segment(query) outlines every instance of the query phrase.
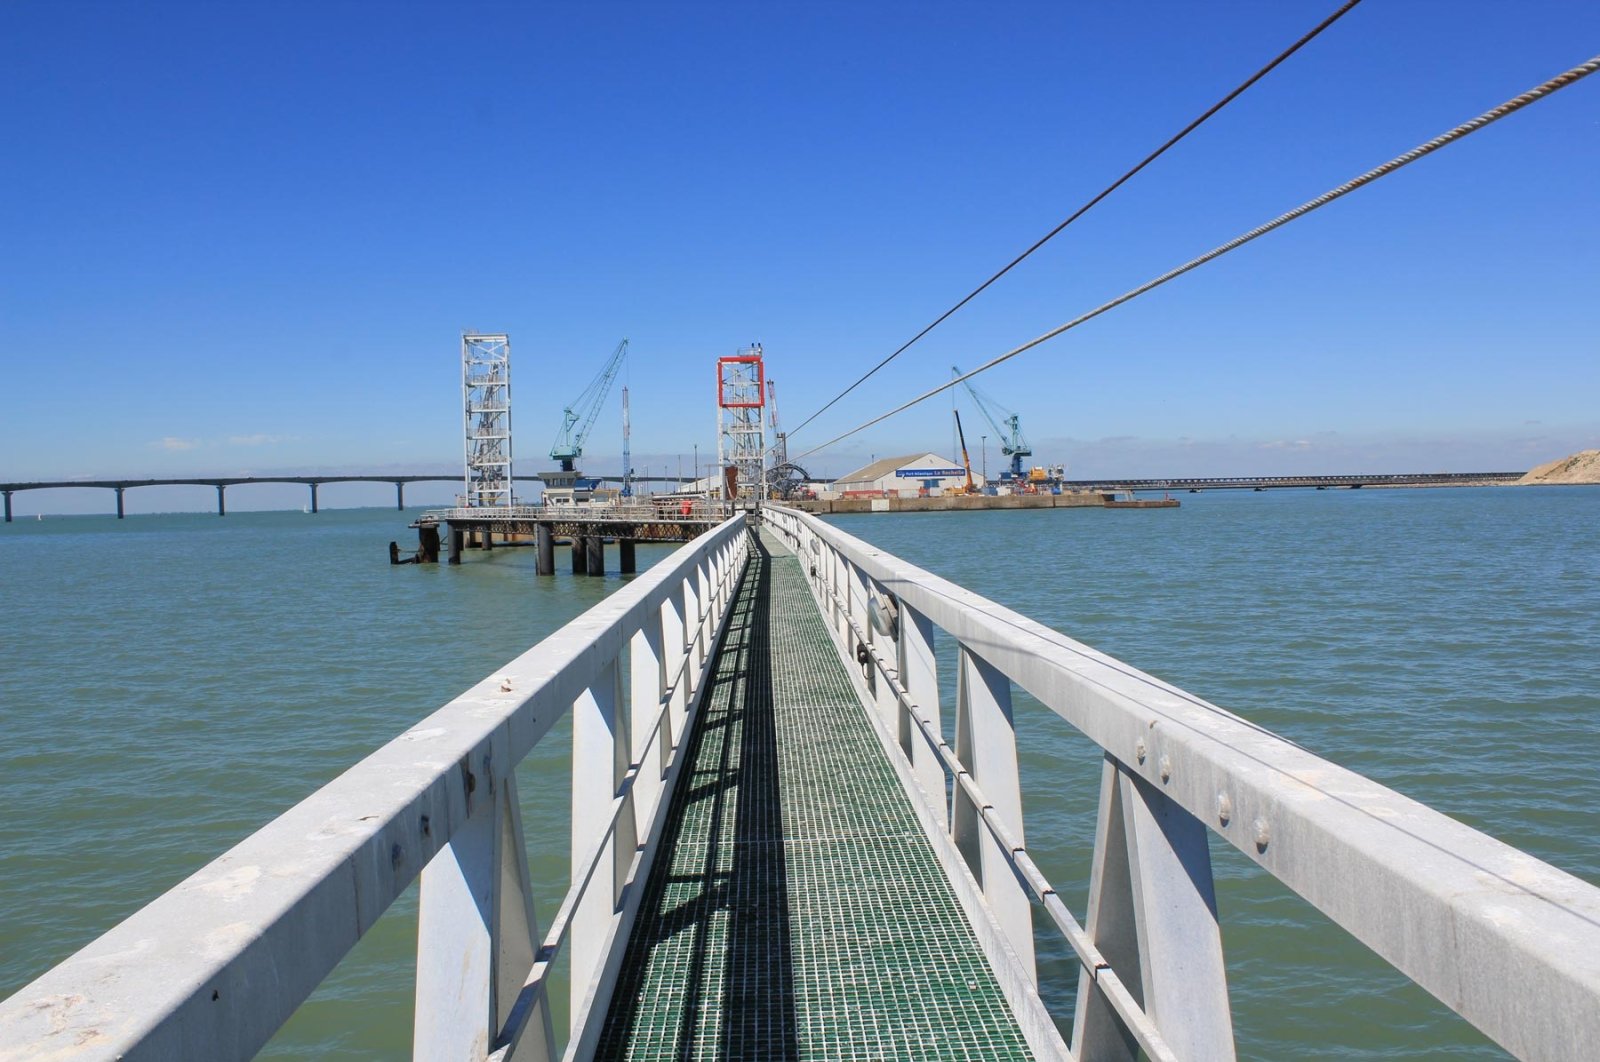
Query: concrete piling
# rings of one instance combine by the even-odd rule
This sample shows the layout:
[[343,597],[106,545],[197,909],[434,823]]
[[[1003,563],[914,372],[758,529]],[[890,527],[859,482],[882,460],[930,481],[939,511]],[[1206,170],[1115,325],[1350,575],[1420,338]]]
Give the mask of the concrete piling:
[[463,545],[464,532],[452,524],[449,528],[449,546],[448,563],[454,565],[460,564]]
[[624,574],[634,574],[637,570],[635,545],[635,540],[631,538],[620,538],[618,542],[620,571]]
[[571,572],[576,575],[587,574],[587,563],[585,558],[584,541],[579,536],[575,535],[570,538],[571,552]]
[[547,524],[539,524],[536,528],[536,570],[538,575],[554,575],[554,558],[553,535],[551,527]]
[[591,576],[602,576],[604,572],[604,538],[596,533],[595,535],[584,536],[587,574]]

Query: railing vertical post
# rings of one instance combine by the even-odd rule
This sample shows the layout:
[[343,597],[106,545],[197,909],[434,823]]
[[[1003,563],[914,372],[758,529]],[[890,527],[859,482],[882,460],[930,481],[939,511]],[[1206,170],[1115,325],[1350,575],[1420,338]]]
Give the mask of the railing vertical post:
[[[934,736],[943,732],[934,640],[934,625],[928,617],[909,608],[901,601],[898,654],[901,681],[921,717],[927,720]],[[913,772],[941,826],[948,830],[949,810],[946,797],[947,783],[943,764],[934,750],[922,736],[910,711],[903,708],[899,714],[899,737],[902,749],[911,763]]]
[[661,613],[664,661],[667,678],[673,685],[673,692],[669,702],[667,720],[668,734],[672,739],[667,746],[681,739],[689,697],[689,677],[686,673],[685,663],[687,655],[687,579],[681,587],[669,594]]
[[[1086,932],[1136,998],[1180,1059],[1234,1059],[1231,1019],[1206,826],[1146,780],[1125,770],[1107,753],[1103,768]],[[1080,976],[1073,1044],[1075,1057],[1085,1060],[1131,1060],[1139,1057],[1136,1045],[1086,970]]]
[[[496,786],[490,762],[462,766],[470,785],[466,793],[467,818],[422,872],[419,895],[418,952],[413,1057],[418,1061],[442,1058],[483,1058],[507,1019],[532,966],[538,927],[533,908],[514,775],[508,772]],[[539,998],[516,1053],[516,1059],[548,1060],[555,1054],[547,1000]]]
[[1009,679],[963,644],[959,654],[957,684],[956,755],[991,803],[989,808],[976,808],[958,784],[955,788],[951,830],[958,846],[970,858],[977,856],[976,872],[986,900],[1029,979],[1036,979],[1030,896],[994,835],[977,820],[985,814],[996,815],[1018,844],[1024,843],[1020,784]]
[[[898,698],[889,682],[879,680],[876,668],[870,668],[868,686],[873,695],[874,707],[887,731],[901,740],[901,721],[902,711]],[[899,656],[896,644],[871,621],[872,612],[869,607],[864,624],[868,640],[886,661],[885,668],[895,680],[899,680]],[[883,589],[869,579],[863,571],[864,590],[870,600],[876,598],[880,612],[885,614],[890,598]]]
[[[631,636],[629,666],[631,733],[632,738],[631,761],[640,765],[633,787],[632,809],[637,844],[637,822],[651,822],[662,788],[663,771],[647,769],[644,764],[645,746],[665,705],[666,681],[662,612],[658,608],[646,616],[641,628]],[[662,720],[656,741],[661,745],[657,755],[669,755],[673,731],[667,718]]]
[[834,637],[841,641],[845,640],[845,632],[850,629],[850,616],[848,594],[845,583],[846,576],[845,555],[833,547],[827,547],[832,558],[827,565],[834,575],[829,581],[829,587],[834,603]]
[[[608,829],[615,796],[628,767],[630,746],[626,713],[621,713],[621,662],[614,659],[603,668],[593,683],[574,701],[573,719],[571,855],[573,880],[578,880],[587,870],[586,858]],[[616,912],[615,836],[604,844],[587,888],[573,913],[570,950],[571,959],[572,1019],[575,1024],[604,964],[603,950]]]
[[694,578],[696,586],[696,595],[699,606],[697,614],[696,635],[696,649],[695,667],[703,666],[708,658],[710,650],[709,637],[712,621],[711,582],[709,572],[709,560],[703,557],[695,566]]

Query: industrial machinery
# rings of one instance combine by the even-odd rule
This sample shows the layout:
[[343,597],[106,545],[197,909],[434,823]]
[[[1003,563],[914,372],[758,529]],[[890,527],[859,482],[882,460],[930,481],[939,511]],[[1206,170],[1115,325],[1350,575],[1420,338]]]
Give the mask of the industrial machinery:
[[619,497],[632,498],[631,435],[629,400],[629,389],[624,385],[622,392],[622,484]]
[[[1010,469],[1000,478],[1020,482],[1028,478],[1024,471],[1024,458],[1032,456],[1033,452],[1021,433],[1019,414],[1001,409],[999,415],[990,406],[999,407],[993,398],[987,399],[968,381],[962,382],[981,412],[989,422],[999,437],[1002,454],[1010,458]],[[958,367],[952,366],[952,372],[959,377],[961,373]]]
[[584,390],[563,412],[563,423],[556,442],[550,452],[551,458],[559,462],[561,471],[571,473],[576,470],[575,462],[582,454],[583,443],[592,427],[625,357],[629,341],[625,337],[617,346],[597,375]]
[[965,472],[965,480],[964,493],[970,495],[978,493],[978,489],[975,485],[973,480],[970,459],[965,442],[958,410],[954,411],[955,423],[960,445],[962,459]]
[[810,477],[802,467],[787,461],[786,434],[780,430],[774,380],[768,379],[766,383],[768,423],[773,443],[768,451],[771,463],[766,473],[767,497],[779,500],[789,500],[806,495],[806,485]]

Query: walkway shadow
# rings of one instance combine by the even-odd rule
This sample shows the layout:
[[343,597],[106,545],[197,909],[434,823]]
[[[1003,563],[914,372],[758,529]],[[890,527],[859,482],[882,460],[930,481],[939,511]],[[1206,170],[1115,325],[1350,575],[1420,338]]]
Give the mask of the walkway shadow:
[[763,544],[756,540],[686,766],[693,773],[681,778],[613,999],[597,1058],[703,1058],[796,1061],[799,1056],[774,704],[770,620],[771,557]]

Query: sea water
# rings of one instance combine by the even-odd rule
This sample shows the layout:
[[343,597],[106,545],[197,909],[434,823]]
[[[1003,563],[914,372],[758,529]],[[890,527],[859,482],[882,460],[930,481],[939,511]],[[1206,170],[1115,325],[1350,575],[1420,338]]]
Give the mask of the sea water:
[[[0,526],[0,852],[0,996],[9,995],[498,666],[622,585],[624,577],[536,577],[532,549],[469,553],[463,566],[389,566],[386,543],[410,538],[407,513],[365,511],[52,518]],[[1592,487],[1185,493],[1180,510],[1048,510],[837,517],[834,525],[1154,674],[1598,885],[1600,878],[1600,490]],[[1503,1058],[1503,1053],[1222,842],[1212,844],[1240,1058]],[[264,1057],[395,1058],[408,1056],[415,941],[414,888],[379,923],[265,1052]],[[1082,917],[1099,776],[1099,751],[1024,697],[1019,699],[1019,740],[1029,849]],[[547,919],[566,888],[568,736],[558,728],[519,771],[537,903]],[[1050,1006],[1069,1017],[1077,965],[1051,929],[1039,932],[1041,983]],[[640,546],[641,571],[671,549]]]

